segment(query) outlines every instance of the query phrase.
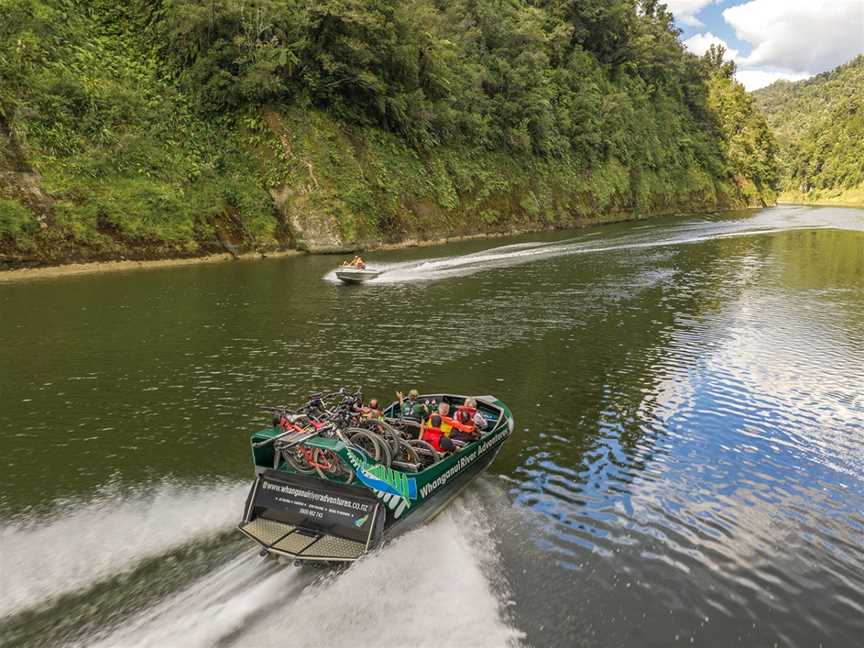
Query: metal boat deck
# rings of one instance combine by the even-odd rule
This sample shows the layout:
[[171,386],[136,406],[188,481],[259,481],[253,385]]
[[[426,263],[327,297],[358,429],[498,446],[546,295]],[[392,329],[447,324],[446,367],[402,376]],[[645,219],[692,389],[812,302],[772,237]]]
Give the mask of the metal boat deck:
[[260,544],[266,551],[294,559],[329,561],[355,561],[367,551],[367,544],[360,542],[327,534],[308,531],[292,525],[261,517],[257,517],[250,522],[240,525],[239,530]]

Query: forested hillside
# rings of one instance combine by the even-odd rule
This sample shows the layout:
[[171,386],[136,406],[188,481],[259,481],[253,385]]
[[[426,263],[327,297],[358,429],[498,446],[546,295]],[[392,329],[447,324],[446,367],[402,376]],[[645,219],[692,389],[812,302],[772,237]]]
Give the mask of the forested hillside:
[[821,201],[863,205],[864,201],[864,90],[864,55],[831,71],[801,82],[778,82],[754,93],[755,101],[764,113],[778,140],[783,198],[788,200]]
[[684,51],[670,13],[654,0],[134,0],[122,4],[101,0],[0,0],[0,263],[52,262],[72,259],[192,255],[220,249],[343,248],[375,241],[569,225],[680,210],[754,205],[773,200],[776,181],[773,140],[763,118],[715,49],[702,59]]

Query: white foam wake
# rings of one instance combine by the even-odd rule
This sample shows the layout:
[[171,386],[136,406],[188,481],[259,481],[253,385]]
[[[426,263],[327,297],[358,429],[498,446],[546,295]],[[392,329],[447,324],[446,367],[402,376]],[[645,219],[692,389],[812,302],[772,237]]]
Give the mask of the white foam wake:
[[110,494],[108,487],[93,501],[80,505],[67,505],[57,512],[45,516],[46,523],[32,521],[0,527],[0,617],[44,603],[53,598],[131,569],[143,559],[154,557],[197,538],[225,529],[240,519],[248,484],[221,483],[192,487],[163,482],[147,490]]
[[[614,252],[700,243],[716,239],[763,235],[799,229],[841,229],[864,230],[864,226],[849,210],[809,209],[784,208],[777,210],[763,210],[751,218],[713,221],[698,220],[669,225],[655,226],[651,224],[636,226],[612,238],[596,240],[596,230],[571,239],[548,242],[526,242],[496,247],[465,255],[451,256],[394,263],[373,263],[375,268],[382,271],[382,275],[366,283],[373,285],[426,282],[464,276],[496,268],[516,266],[537,261],[579,254]],[[338,282],[333,271],[324,276],[326,281]]]
[[263,563],[250,552],[129,622],[125,620],[121,628],[100,645],[135,647],[182,645],[188,647],[232,644],[262,646],[375,646],[504,646],[518,643],[521,634],[503,619],[503,605],[489,576],[497,555],[486,525],[478,519],[479,500],[471,497],[468,504],[457,502],[435,522],[402,537],[346,570],[313,582],[315,571],[279,567],[268,561]]

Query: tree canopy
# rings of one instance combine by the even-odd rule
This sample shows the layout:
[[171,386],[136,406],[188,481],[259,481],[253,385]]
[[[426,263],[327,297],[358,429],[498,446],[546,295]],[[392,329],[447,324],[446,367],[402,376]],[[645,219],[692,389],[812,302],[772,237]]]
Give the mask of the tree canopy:
[[[251,210],[262,224],[273,171],[255,178],[260,156],[262,114],[270,110],[304,116],[324,115],[358,148],[387,139],[390,152],[405,146],[416,159],[447,174],[457,185],[438,203],[452,210],[472,191],[483,214],[499,212],[481,202],[509,183],[503,166],[559,165],[565,177],[583,177],[595,204],[641,212],[672,205],[671,194],[699,194],[706,203],[736,194],[741,203],[770,200],[776,180],[773,138],[754,105],[715,50],[700,58],[684,50],[669,9],[655,0],[130,0],[124,4],[100,0],[0,0],[4,20],[0,26],[0,118],[10,146],[26,152],[49,190],[60,198],[61,221],[93,244],[132,234],[139,239],[181,241],[210,229],[211,213],[230,213],[242,220]],[[374,213],[371,193],[392,194],[365,178],[364,198],[351,204]],[[402,196],[428,193],[428,177],[420,173],[400,190]],[[499,155],[498,180],[469,161]],[[606,188],[595,183],[599,177],[612,178]],[[22,210],[9,207],[18,224]],[[518,206],[538,200],[513,198]]]
[[864,56],[860,56],[833,70],[799,82],[780,81],[754,93],[755,103],[764,112],[770,125],[777,135],[783,188],[804,194],[813,189],[849,189],[864,184],[864,62]]

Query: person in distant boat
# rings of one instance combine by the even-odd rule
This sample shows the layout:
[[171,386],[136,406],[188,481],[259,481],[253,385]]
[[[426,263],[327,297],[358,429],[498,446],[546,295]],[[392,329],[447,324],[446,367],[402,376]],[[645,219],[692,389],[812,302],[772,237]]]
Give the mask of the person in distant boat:
[[347,261],[343,263],[344,266],[351,267],[359,269],[366,269],[366,264],[360,255],[356,255],[351,261]]

